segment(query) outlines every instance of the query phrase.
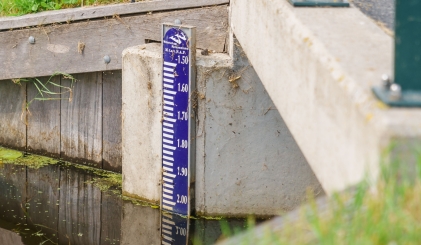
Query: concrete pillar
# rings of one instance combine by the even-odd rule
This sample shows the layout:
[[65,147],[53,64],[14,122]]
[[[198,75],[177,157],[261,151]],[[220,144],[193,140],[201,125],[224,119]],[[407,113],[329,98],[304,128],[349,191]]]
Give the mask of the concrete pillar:
[[[280,214],[279,212],[293,209],[305,198],[307,189],[311,188],[317,193],[323,193],[320,185],[256,73],[238,43],[234,43],[233,58],[226,54],[214,53],[206,56],[197,51],[197,82],[198,106],[196,150],[196,199],[195,208],[197,213],[203,215],[215,215],[246,216],[252,213],[261,216]],[[123,194],[159,204],[161,171],[161,61],[160,44],[149,44],[126,49],[123,54]]]

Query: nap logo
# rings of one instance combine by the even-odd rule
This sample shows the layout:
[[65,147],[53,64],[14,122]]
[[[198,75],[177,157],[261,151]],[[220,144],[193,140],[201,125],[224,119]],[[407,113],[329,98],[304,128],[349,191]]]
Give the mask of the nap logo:
[[175,34],[177,35],[171,36],[168,38],[172,40],[175,42],[179,45],[183,42],[181,41],[186,41],[187,39],[187,38],[183,32],[178,32],[180,33]]

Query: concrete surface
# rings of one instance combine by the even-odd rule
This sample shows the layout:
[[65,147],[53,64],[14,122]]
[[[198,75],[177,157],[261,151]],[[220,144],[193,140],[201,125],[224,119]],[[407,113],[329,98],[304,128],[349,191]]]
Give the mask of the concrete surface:
[[380,84],[381,74],[391,74],[393,41],[378,25],[355,8],[293,8],[287,1],[269,0],[256,1],[250,0],[231,0],[231,27],[262,82],[323,187],[328,194],[343,190],[360,181],[367,175],[374,180],[377,175],[382,152],[396,139],[409,147],[420,144],[421,132],[421,109],[389,108],[377,100],[371,91],[371,86]]
[[[197,63],[198,117],[196,122],[197,128],[196,151],[196,210],[199,215],[214,215],[247,216],[252,213],[259,216],[274,215],[294,208],[306,198],[306,189],[311,188],[318,194],[323,194],[321,187],[260,80],[240,48],[234,48],[234,61],[228,54],[212,54],[203,57],[198,50]],[[159,45],[150,44],[126,49],[123,56],[123,194],[159,203],[161,171],[161,103],[161,63]]]
[[[320,186],[299,148],[253,68],[248,61],[238,42],[234,40],[233,59],[233,64],[222,66],[214,66],[211,62],[218,59],[216,55],[198,57],[198,92],[205,97],[199,101],[199,119],[197,159],[196,188],[196,212],[208,215],[217,215],[222,214],[236,216],[246,216],[252,213],[258,215],[271,215],[292,209],[298,205],[305,199],[307,188],[313,188],[316,193],[322,194]],[[218,55],[227,59],[228,55]],[[233,78],[239,78],[232,82]]]
[[159,44],[149,44],[127,49],[123,53],[122,90],[122,155],[123,193],[127,195],[154,203],[160,203],[161,161],[161,108],[162,93],[161,84],[162,74],[160,70],[162,64]]

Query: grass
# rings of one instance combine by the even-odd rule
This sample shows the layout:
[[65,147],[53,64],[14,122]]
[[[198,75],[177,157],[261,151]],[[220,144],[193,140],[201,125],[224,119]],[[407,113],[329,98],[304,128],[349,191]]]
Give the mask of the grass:
[[312,244],[335,245],[402,245],[421,244],[421,155],[418,151],[416,155],[417,162],[410,172],[403,162],[395,161],[382,168],[381,174],[377,184],[371,185],[366,181],[358,185],[354,191],[334,195],[329,201],[328,207],[325,211],[317,207],[315,200],[310,198],[309,204],[300,208],[298,221],[286,221],[282,229],[274,230],[268,229],[264,230],[258,235],[250,231],[245,234],[239,236],[235,244],[286,244],[303,245]]
[[[29,107],[35,101],[65,100],[69,100],[71,103],[73,96],[73,87],[76,80],[72,75],[65,73],[57,72],[52,75],[45,81],[42,81],[37,78],[26,78],[12,79],[13,83],[21,86],[23,82],[27,83],[31,83],[36,87],[37,93],[35,97],[31,98],[26,98],[28,99],[26,103],[25,107],[22,108],[21,120],[27,124],[26,118],[25,120],[24,115],[25,109],[30,115],[31,113]],[[58,76],[66,79],[70,80],[70,86],[63,86],[55,82],[54,78]],[[55,92],[59,90],[61,92]]]
[[0,16],[18,16],[31,13],[35,13],[43,11],[51,10],[55,10],[67,8],[73,8],[77,7],[90,6],[110,4],[129,2],[129,0],[0,0]]

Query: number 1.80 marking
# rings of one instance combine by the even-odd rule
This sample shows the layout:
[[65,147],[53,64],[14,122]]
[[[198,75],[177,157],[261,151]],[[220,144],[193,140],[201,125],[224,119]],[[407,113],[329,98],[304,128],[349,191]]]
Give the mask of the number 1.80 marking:
[[188,142],[187,140],[183,140],[177,139],[177,147],[180,148],[186,148],[184,149],[188,148]]

